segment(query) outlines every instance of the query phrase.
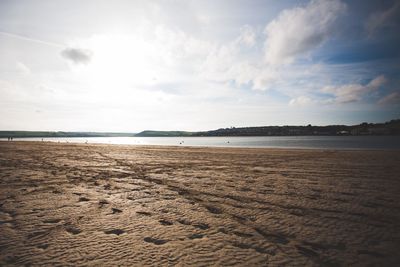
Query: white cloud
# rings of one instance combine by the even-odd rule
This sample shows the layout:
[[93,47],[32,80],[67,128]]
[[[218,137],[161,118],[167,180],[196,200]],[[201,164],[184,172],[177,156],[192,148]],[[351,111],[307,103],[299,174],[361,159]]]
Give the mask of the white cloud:
[[365,24],[365,29],[370,37],[371,37],[375,34],[381,29],[388,26],[393,23],[394,19],[399,16],[400,10],[400,2],[395,2],[393,6],[386,10],[374,12],[368,18]]
[[238,37],[238,41],[241,43],[245,44],[247,46],[251,47],[255,45],[256,41],[256,33],[252,26],[246,25],[244,25],[240,30],[240,36]]
[[28,75],[32,73],[31,72],[30,68],[26,66],[26,65],[21,62],[16,62],[16,68],[18,72],[24,74],[24,75]]
[[236,41],[225,44],[219,45],[213,45],[206,55],[201,65],[200,74],[204,79],[216,81],[220,82],[224,82],[230,80],[235,80],[234,74],[236,74],[235,69],[241,69],[240,65],[240,61],[238,60],[240,52],[240,47]]
[[393,105],[400,104],[400,92],[394,92],[381,98],[378,102],[378,104],[383,105]]
[[257,46],[257,31],[252,27],[245,25],[240,28],[238,36],[229,42],[221,44],[210,44],[206,56],[205,60],[201,66],[200,75],[203,79],[219,82],[227,82],[232,81],[238,86],[249,84],[253,90],[268,90],[280,77],[280,71],[273,66],[267,65],[260,59],[262,51]]
[[314,103],[314,101],[310,98],[306,96],[299,96],[299,97],[291,99],[289,103],[290,106],[300,106],[302,107],[310,105]]
[[281,79],[281,75],[280,72],[274,69],[267,67],[265,67],[265,68],[257,72],[253,80],[253,89],[257,90],[261,90],[263,91],[268,89]]
[[233,65],[228,71],[227,75],[233,80],[235,80],[236,84],[240,86],[251,82],[254,78],[254,73],[258,71],[256,67],[251,64],[247,62],[241,62],[243,63],[238,63]]
[[321,45],[330,38],[334,29],[334,23],[339,16],[345,11],[346,5],[339,0],[313,0],[304,7],[298,7],[282,11],[278,17],[266,26],[265,31],[267,38],[265,44],[265,55],[267,62],[272,64],[289,63],[293,62],[296,57],[305,55],[308,56],[311,51]]
[[364,85],[355,83],[353,84],[349,84],[338,86],[327,86],[322,89],[322,92],[332,94],[334,97],[334,101],[340,103],[346,103],[359,101],[366,95],[377,90],[387,82],[387,80],[382,74],[369,82],[368,84]]
[[197,71],[199,64],[203,63],[208,54],[211,52],[214,47],[213,43],[209,41],[205,41],[194,37],[180,30],[174,30],[165,26],[158,25],[155,30],[155,40],[147,40],[148,45],[154,45],[156,50],[154,51],[159,59],[160,58],[171,67],[171,63],[175,67],[181,67],[186,69],[194,67]]
[[387,83],[388,80],[387,79],[384,75],[379,75],[381,76],[378,76],[372,80],[371,80],[367,86],[368,87],[374,89],[376,89],[380,87],[386,83]]

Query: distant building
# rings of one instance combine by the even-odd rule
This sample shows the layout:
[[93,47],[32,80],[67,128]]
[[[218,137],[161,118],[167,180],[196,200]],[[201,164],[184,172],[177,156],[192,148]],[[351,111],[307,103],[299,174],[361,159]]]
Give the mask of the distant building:
[[337,134],[340,135],[349,135],[350,134],[349,131],[343,130],[342,131],[338,131]]

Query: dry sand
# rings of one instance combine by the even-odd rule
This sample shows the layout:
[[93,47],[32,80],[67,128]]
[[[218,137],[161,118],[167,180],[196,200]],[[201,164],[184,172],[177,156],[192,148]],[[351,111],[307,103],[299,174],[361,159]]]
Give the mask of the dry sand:
[[31,142],[0,142],[0,265],[29,265],[156,266],[229,266],[233,265],[252,266],[400,266],[400,151],[340,151],[261,149],[201,148],[66,144]]

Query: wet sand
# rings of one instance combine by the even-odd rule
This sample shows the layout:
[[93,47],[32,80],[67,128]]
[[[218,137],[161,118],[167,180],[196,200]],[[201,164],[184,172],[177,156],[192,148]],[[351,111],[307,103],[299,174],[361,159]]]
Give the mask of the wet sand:
[[0,265],[28,265],[75,266],[79,265],[106,266],[208,266],[400,266],[400,151],[343,151],[225,148],[202,148],[67,144],[39,142],[0,142]]

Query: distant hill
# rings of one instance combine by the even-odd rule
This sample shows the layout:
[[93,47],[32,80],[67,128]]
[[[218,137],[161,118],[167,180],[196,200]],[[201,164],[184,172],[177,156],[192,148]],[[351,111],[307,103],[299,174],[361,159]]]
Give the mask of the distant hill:
[[311,125],[303,126],[271,126],[249,127],[239,127],[223,128],[215,130],[198,132],[170,131],[153,131],[147,130],[139,133],[135,136],[144,137],[165,137],[188,136],[307,136],[312,135],[317,136],[328,135],[332,136],[337,135],[400,135],[400,120],[392,120],[385,123],[364,123],[357,125],[347,126],[349,125],[340,125],[318,126]]
[[102,132],[65,132],[59,131],[55,132],[47,131],[0,131],[0,138],[5,138],[9,137],[18,138],[23,138],[36,137],[40,138],[57,137],[131,137],[135,136],[135,133],[124,133]]
[[400,135],[400,119],[382,123],[365,123],[350,126],[346,125],[340,125],[318,126],[311,125],[303,126],[271,126],[249,127],[239,127],[223,128],[215,130],[197,132],[177,131],[159,131],[147,130],[136,134],[134,133],[97,132],[67,132],[59,131],[55,132],[47,131],[0,131],[0,138],[8,138],[6,137],[21,138],[36,137],[40,138],[53,137],[137,137],[166,137],[211,136],[302,136],[315,135],[315,136],[328,135]]

